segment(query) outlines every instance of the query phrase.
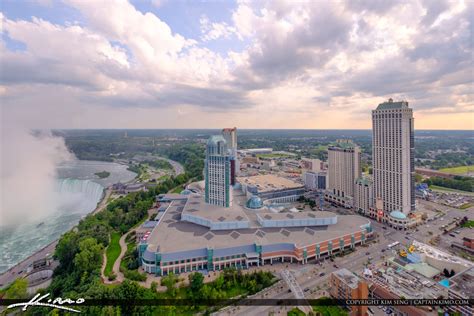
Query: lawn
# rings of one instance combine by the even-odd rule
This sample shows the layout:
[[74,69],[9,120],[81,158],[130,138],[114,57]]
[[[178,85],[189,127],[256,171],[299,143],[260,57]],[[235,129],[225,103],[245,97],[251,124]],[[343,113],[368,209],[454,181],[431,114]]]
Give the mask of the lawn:
[[470,203],[466,203],[462,205],[458,208],[465,210],[463,209],[465,209],[469,208],[474,205],[474,204]]
[[474,196],[474,193],[465,191],[448,188],[435,185],[430,185],[432,186],[428,187],[434,191],[444,192],[451,193],[457,193],[462,195],[473,196]]
[[114,264],[117,258],[119,257],[121,250],[119,242],[121,235],[117,232],[112,232],[111,235],[110,242],[106,250],[106,259],[107,257],[106,266],[104,272],[105,276],[109,276],[112,271],[113,267]]
[[348,315],[348,311],[338,306],[313,306],[313,309],[317,314],[325,316],[344,316]]
[[462,225],[462,227],[469,228],[474,228],[474,220],[470,220],[468,221]]
[[[323,306],[315,305],[317,306],[312,306],[314,311],[317,314],[325,316],[344,316],[348,315],[348,311],[345,309],[339,306]],[[329,299],[326,297],[321,297],[320,300]]]
[[281,153],[270,153],[268,154],[257,154],[256,156],[260,158],[285,158],[290,157],[293,155]]
[[178,186],[171,191],[170,193],[179,193],[184,190],[180,184],[179,186]]
[[287,316],[305,316],[306,314],[299,309],[295,307],[296,308],[294,308],[289,311],[288,310]]
[[440,169],[440,171],[453,174],[460,175],[465,174],[469,172],[474,172],[474,165],[470,165],[468,166],[462,166],[446,168]]

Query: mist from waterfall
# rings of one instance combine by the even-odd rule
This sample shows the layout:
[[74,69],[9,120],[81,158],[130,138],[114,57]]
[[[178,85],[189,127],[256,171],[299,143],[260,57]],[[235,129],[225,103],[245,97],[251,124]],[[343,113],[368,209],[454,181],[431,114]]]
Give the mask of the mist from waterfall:
[[[58,165],[56,171],[57,177],[54,181],[51,196],[55,196],[56,200],[54,204],[55,209],[49,210],[31,218],[25,218],[20,222],[16,221],[6,225],[2,225],[0,229],[0,273],[26,258],[37,250],[47,245],[75,226],[80,220],[95,209],[103,194],[105,187],[117,182],[126,182],[134,178],[135,174],[127,170],[127,166],[108,162],[86,161],[75,160]],[[101,171],[110,171],[110,177],[103,179],[99,178],[94,174]],[[25,214],[34,212],[34,208],[22,213]],[[43,207],[38,205],[39,210]]]

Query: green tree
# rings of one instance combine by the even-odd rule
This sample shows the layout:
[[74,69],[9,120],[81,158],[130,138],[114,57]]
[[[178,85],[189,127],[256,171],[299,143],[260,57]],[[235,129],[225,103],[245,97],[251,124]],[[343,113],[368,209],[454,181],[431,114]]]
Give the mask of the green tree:
[[79,247],[80,251],[76,255],[74,259],[74,263],[77,269],[84,272],[90,272],[100,266],[102,257],[102,252],[103,248],[101,244],[97,244],[97,241],[93,238],[87,238],[79,242]]
[[56,247],[55,253],[55,257],[59,260],[60,264],[67,267],[72,263],[75,256],[78,251],[78,246],[77,242],[79,237],[77,233],[73,231],[69,231],[62,236],[58,243]]
[[5,294],[5,298],[12,299],[20,299],[27,298],[28,296],[27,292],[28,282],[26,279],[22,278],[17,278],[10,286],[6,291]]
[[161,281],[161,285],[166,287],[167,289],[167,293],[172,296],[173,296],[176,294],[176,290],[175,285],[178,281],[178,277],[172,272],[166,276],[162,277]]
[[201,289],[202,289],[204,282],[204,277],[201,273],[197,272],[196,272],[189,275],[190,287],[193,297],[199,297]]

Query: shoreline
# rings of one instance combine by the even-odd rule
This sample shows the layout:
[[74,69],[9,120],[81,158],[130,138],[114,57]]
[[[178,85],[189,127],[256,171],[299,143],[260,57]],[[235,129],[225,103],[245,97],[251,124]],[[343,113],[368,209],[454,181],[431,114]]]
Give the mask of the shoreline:
[[[16,278],[23,276],[26,271],[28,267],[33,261],[41,259],[45,257],[48,253],[53,255],[57,244],[59,240],[59,237],[48,244],[41,248],[42,249],[37,250],[27,257],[0,274],[0,288],[3,288],[15,281]],[[108,198],[112,195],[112,187],[110,186],[105,188],[104,189],[101,198],[94,209],[85,216],[92,215],[96,214],[101,211],[106,207]],[[75,226],[65,232],[69,231],[77,226],[77,223]]]

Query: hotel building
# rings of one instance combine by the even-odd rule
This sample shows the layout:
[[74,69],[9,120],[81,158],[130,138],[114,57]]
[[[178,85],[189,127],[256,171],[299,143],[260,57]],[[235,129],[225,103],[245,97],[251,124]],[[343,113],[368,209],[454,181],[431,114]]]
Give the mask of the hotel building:
[[326,190],[327,178],[327,173],[322,171],[316,172],[308,171],[303,174],[303,179],[305,186],[306,190]]
[[211,136],[207,143],[206,149],[205,170],[205,201],[209,204],[224,207],[230,207],[232,204],[232,191],[230,190],[231,180],[231,157],[229,153],[226,140],[221,135],[214,135],[216,136]]
[[230,158],[231,170],[230,168],[231,175],[230,182],[232,186],[236,183],[235,181],[240,169],[239,163],[237,155],[237,128],[235,127],[233,128],[224,128],[222,131],[222,135],[225,140],[226,140],[229,153],[230,153]]
[[372,125],[373,138],[372,142],[374,194],[373,199],[381,199],[383,204],[382,208],[385,215],[386,216],[395,210],[406,215],[415,210],[414,147],[414,121],[412,109],[408,107],[408,102],[404,101],[394,102],[391,98],[388,102],[380,103],[376,109],[372,111]]
[[349,140],[339,140],[334,144],[330,145],[328,148],[328,180],[327,191],[325,195],[325,199],[333,203],[349,208],[353,207],[353,201],[355,182],[361,175],[360,158],[360,148],[351,141]]
[[354,194],[354,209],[359,213],[364,215],[368,214],[373,202],[373,185],[372,180],[368,177],[361,177],[356,180]]

